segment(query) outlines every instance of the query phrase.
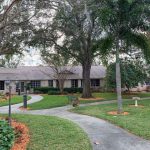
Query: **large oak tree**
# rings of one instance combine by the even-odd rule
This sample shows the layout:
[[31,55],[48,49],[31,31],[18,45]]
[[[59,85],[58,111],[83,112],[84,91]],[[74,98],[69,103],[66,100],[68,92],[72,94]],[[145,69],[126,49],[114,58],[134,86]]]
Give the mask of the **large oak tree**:
[[[90,72],[92,63],[94,58],[102,53],[100,50],[108,49],[106,48],[109,47],[109,39],[105,39],[102,31],[103,31],[98,21],[98,17],[95,10],[100,6],[93,0],[66,0],[57,2],[55,7],[51,7],[51,5],[46,3],[48,1],[44,0],[43,4],[40,12],[37,16],[37,23],[33,22],[34,29],[32,33],[33,36],[31,42],[29,43],[33,46],[43,47],[49,49],[52,51],[57,50],[60,54],[65,56],[66,54],[74,58],[82,65],[83,71],[83,92],[82,97],[87,98],[92,97],[90,89]],[[42,17],[42,20],[39,19]],[[40,10],[40,5],[39,8]]]

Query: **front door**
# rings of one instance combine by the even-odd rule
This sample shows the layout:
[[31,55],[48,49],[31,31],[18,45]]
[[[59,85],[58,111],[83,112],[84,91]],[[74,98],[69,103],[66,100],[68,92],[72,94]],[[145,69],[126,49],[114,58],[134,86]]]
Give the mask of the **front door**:
[[24,82],[21,82],[21,92],[24,92]]

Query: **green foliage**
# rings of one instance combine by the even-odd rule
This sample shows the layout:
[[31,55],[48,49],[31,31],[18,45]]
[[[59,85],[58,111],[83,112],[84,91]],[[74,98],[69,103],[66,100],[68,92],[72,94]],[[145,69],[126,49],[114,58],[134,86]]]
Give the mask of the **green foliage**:
[[[97,2],[93,0],[79,1],[73,1],[68,0],[64,1],[58,1],[56,9],[53,9],[55,13],[52,13],[50,17],[46,12],[53,12],[48,9],[51,7],[46,7],[51,3],[47,4],[45,0],[41,6],[38,6],[41,8],[40,15],[44,17],[46,21],[35,24],[32,25],[33,29],[33,34],[31,34],[29,45],[36,47],[41,47],[41,49],[45,49],[44,52],[44,56],[47,50],[48,54],[54,53],[53,55],[59,52],[66,59],[62,59],[63,61],[72,58],[83,66],[83,79],[84,77],[83,86],[84,90],[83,91],[83,97],[91,97],[90,85],[89,81],[90,75],[90,69],[94,58],[106,52],[110,45],[109,43],[110,39],[109,40],[103,36],[103,29],[98,21],[99,15],[94,11],[98,8]],[[50,56],[55,64],[59,57],[55,55],[56,56]],[[43,12],[43,6],[45,7]],[[38,21],[38,17],[36,15],[37,19]],[[60,60],[59,63],[60,65]]]
[[84,88],[64,88],[64,91],[70,93],[82,93],[83,89]]
[[46,94],[50,91],[58,92],[59,90],[59,88],[55,88],[47,87],[36,87],[38,88],[34,88],[34,92],[37,93],[38,92],[44,94]]
[[15,137],[14,130],[13,131],[12,127],[9,126],[8,122],[4,121],[5,120],[0,120],[0,150],[10,150],[11,146],[12,147]]
[[48,95],[60,95],[61,94],[60,91],[48,91]]
[[[142,83],[145,81],[147,77],[146,72],[146,71],[141,64],[138,63],[140,62],[126,61],[122,61],[120,62],[121,70],[121,76],[122,88],[126,87],[128,90],[133,87],[137,86],[139,82]],[[116,70],[115,72],[116,68],[115,63],[112,63],[108,66],[107,71],[106,80],[107,84],[107,88],[111,88],[115,89],[116,85],[116,79],[115,81],[116,75]]]
[[[116,54],[116,50],[117,51],[116,47],[118,48],[119,54],[122,53],[131,53],[131,51],[134,56],[136,51],[137,52],[141,54],[142,54],[147,61],[150,62],[150,43],[145,33],[149,32],[150,24],[149,19],[150,21],[149,13],[150,15],[150,1],[146,0],[140,0],[142,1],[136,0],[114,0],[116,1],[108,0],[104,0],[103,3],[102,7],[100,7],[97,11],[100,17],[99,16],[99,21],[107,33],[108,37],[110,36],[113,40],[112,43],[113,43],[111,48],[112,50],[109,54],[112,52],[112,54]],[[145,32],[140,32],[143,31]]]
[[[55,92],[57,96],[57,93],[58,95],[60,91],[59,88],[44,87],[37,87],[39,88],[34,88],[34,92],[37,93],[38,92],[39,93],[46,94],[50,94],[50,92],[53,96]],[[82,93],[82,90],[84,89],[80,88],[64,88],[64,90],[62,91],[69,93]]]
[[0,65],[0,67],[11,68],[17,68],[17,67],[19,64],[23,56],[23,54],[18,54],[14,56],[13,54],[7,54],[3,56],[1,56]]
[[[0,39],[0,54],[1,56],[7,54],[5,55],[12,54],[18,54],[22,53],[22,50],[26,48],[22,44],[25,37],[21,34],[25,32],[25,26],[28,26],[29,16],[27,12],[30,11],[31,11],[29,4],[31,2],[27,1],[22,5],[18,4],[21,2],[19,0],[7,1],[7,2],[4,0],[0,0]],[[12,66],[12,64],[9,65]]]

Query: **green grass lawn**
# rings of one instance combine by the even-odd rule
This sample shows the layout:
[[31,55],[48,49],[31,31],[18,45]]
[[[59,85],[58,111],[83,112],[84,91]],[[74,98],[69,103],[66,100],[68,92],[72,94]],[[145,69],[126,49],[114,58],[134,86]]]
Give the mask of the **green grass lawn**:
[[[102,92],[104,93],[100,92],[96,92],[98,93],[92,93],[92,96],[95,97],[103,98],[105,100],[113,100],[117,99],[117,94],[112,92]],[[145,93],[147,92],[142,93],[138,92],[140,93],[129,93],[131,94],[127,93],[122,93],[123,100],[124,99],[133,99],[131,98],[136,96],[137,97],[145,98],[146,97],[150,97],[150,92]],[[79,97],[81,97],[81,94],[73,94]]]
[[30,142],[28,145],[28,146],[27,150],[90,150],[92,149],[91,146],[90,142],[87,136],[83,131],[81,128],[80,128],[75,124],[70,121],[58,118],[58,117],[41,116],[33,115],[13,115],[13,118],[20,122],[24,123],[28,126],[30,133]]
[[43,95],[44,98],[40,101],[32,104],[29,104],[28,107],[33,110],[41,109],[45,109],[57,107],[64,106],[68,104],[68,100],[66,96],[52,95]]
[[[107,93],[93,93],[93,96],[96,97],[100,97],[105,99],[106,100],[115,100],[117,98],[117,94],[115,93],[111,93],[105,92]],[[127,94],[129,93],[123,93],[122,95],[123,99],[132,99],[132,97],[136,97],[134,96],[143,98],[147,97],[150,97],[150,92],[146,93],[133,93]]]
[[[67,96],[55,95],[43,95],[44,99],[40,101],[32,104],[29,104],[28,107],[33,110],[43,109],[47,109],[51,108],[64,106],[68,105],[68,100]],[[96,97],[104,98],[104,100],[82,100],[81,99],[80,104],[89,103],[97,102],[101,101],[112,100],[116,99],[116,93],[93,93],[93,96]],[[123,95],[123,98],[126,99],[130,99],[134,96],[146,97],[150,97],[150,93],[137,93],[139,94],[129,95]],[[74,94],[74,95],[79,97],[82,95],[80,94]]]
[[[46,109],[57,107],[65,106],[69,104],[67,96],[55,95],[43,95],[44,98],[40,101],[32,104],[29,104],[28,106],[31,110]],[[79,102],[81,103],[79,104],[87,103],[96,102],[99,100],[91,100],[93,101],[89,100],[83,100]]]
[[107,112],[117,110],[117,105],[116,103],[112,104],[107,104],[92,106],[82,107],[78,107],[72,110],[74,112],[88,115],[107,120],[123,128],[124,128],[137,135],[150,140],[150,100],[143,100],[137,103],[144,105],[144,108],[138,108],[129,106],[130,104],[134,104],[134,101],[132,101],[124,102],[124,111],[130,112],[129,113],[129,115],[123,116],[124,115],[119,115],[115,116],[107,114]]
[[[12,96],[11,101],[12,106],[14,104],[22,103],[23,101],[23,96],[15,95],[16,96]],[[9,102],[7,99],[6,101],[4,101],[0,102],[0,106],[7,106]],[[28,95],[28,100],[31,99],[30,95],[29,97]]]

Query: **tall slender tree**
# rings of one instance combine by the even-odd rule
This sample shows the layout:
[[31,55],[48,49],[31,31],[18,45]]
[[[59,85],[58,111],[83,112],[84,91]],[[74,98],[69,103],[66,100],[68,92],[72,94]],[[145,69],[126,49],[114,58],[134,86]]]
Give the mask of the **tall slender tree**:
[[150,27],[150,1],[146,0],[140,0],[142,1],[136,0],[104,0],[103,3],[103,7],[99,8],[98,11],[99,15],[101,16],[99,20],[107,33],[107,35],[111,37],[112,39],[112,51],[116,58],[116,87],[117,91],[118,107],[118,113],[122,113],[123,109],[122,106],[121,85],[120,63],[120,54],[125,53],[130,53],[131,49],[132,51],[134,45],[134,51],[141,50],[141,55],[144,55],[149,62],[150,58],[150,49],[148,40],[146,35],[145,34],[148,30]]

